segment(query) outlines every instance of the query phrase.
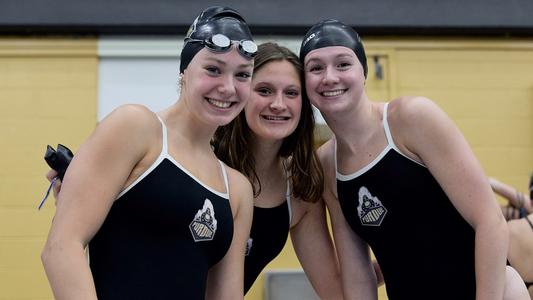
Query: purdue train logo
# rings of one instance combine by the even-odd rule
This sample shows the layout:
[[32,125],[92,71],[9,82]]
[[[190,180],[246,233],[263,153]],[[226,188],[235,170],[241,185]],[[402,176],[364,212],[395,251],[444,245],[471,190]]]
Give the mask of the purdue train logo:
[[380,226],[388,210],[383,206],[381,202],[378,198],[371,195],[367,188],[363,186],[359,190],[358,196],[359,204],[357,210],[362,226]]
[[245,256],[249,256],[252,249],[253,244],[253,240],[250,236],[250,239],[249,237],[246,244],[245,255]]
[[205,199],[202,209],[198,210],[193,220],[190,224],[189,227],[195,242],[206,241],[210,241],[214,238],[217,228],[217,221],[215,218],[215,212],[212,204],[209,199]]

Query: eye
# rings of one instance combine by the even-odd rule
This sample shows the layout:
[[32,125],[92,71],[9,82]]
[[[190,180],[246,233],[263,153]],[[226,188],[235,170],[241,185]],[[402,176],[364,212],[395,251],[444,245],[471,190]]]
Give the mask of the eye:
[[286,91],[285,94],[291,98],[295,98],[299,96],[300,94],[300,92],[298,90],[294,89],[290,89]]
[[209,75],[217,75],[221,74],[221,70],[218,67],[214,66],[206,66],[205,69]]
[[240,78],[239,79],[239,80],[244,81],[249,80],[252,76],[251,72],[240,72],[236,74],[236,77]]
[[308,72],[318,72],[322,70],[323,69],[322,66],[318,65],[311,65],[310,67],[309,65]]
[[342,62],[340,63],[336,66],[340,69],[347,69],[352,66],[352,63],[348,62]]
[[256,93],[262,96],[268,96],[272,94],[272,90],[266,87],[260,87],[255,89]]

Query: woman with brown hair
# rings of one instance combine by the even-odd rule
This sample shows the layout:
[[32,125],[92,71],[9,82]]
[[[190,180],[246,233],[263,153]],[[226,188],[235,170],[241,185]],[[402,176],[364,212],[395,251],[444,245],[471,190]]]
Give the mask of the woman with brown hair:
[[245,261],[245,292],[249,289],[263,268],[279,254],[285,244],[289,231],[297,255],[311,283],[321,299],[338,299],[342,298],[336,258],[326,223],[324,205],[321,199],[323,190],[323,173],[313,147],[314,118],[312,108],[303,86],[303,69],[298,57],[288,49],[273,43],[265,43],[260,45],[254,61],[254,75],[252,79],[252,92],[244,111],[231,123],[218,129],[212,142],[215,152],[220,159],[230,166],[242,172],[251,181],[254,192],[254,215]]

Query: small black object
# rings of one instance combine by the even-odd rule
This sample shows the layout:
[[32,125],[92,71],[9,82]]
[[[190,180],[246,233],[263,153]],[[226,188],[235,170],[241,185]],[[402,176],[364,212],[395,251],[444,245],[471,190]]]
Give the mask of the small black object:
[[59,179],[63,180],[66,170],[69,164],[73,157],[72,151],[63,145],[59,144],[58,145],[56,150],[48,144],[44,158],[48,165],[58,173]]

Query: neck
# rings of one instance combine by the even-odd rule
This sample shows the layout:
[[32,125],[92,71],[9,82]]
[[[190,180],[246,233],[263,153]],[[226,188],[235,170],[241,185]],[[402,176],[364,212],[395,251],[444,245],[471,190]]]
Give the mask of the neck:
[[335,112],[330,115],[324,113],[324,119],[334,134],[338,144],[341,145],[351,145],[371,134],[375,128],[376,120],[378,124],[381,118],[377,112],[379,104],[372,102],[363,94],[359,100],[354,102],[354,104],[344,111],[340,112]]
[[170,129],[172,136],[179,137],[180,140],[187,141],[192,147],[208,147],[210,150],[210,142],[217,128],[218,127],[206,123],[200,120],[189,110],[184,101],[180,98],[177,103],[162,111],[160,113],[166,125]]
[[278,154],[282,144],[282,140],[276,141],[270,141],[262,140],[258,138],[254,138],[252,146],[253,155],[254,155],[256,163],[256,171],[261,178],[261,174],[265,175],[270,173],[274,171],[280,167],[281,163],[281,158]]

